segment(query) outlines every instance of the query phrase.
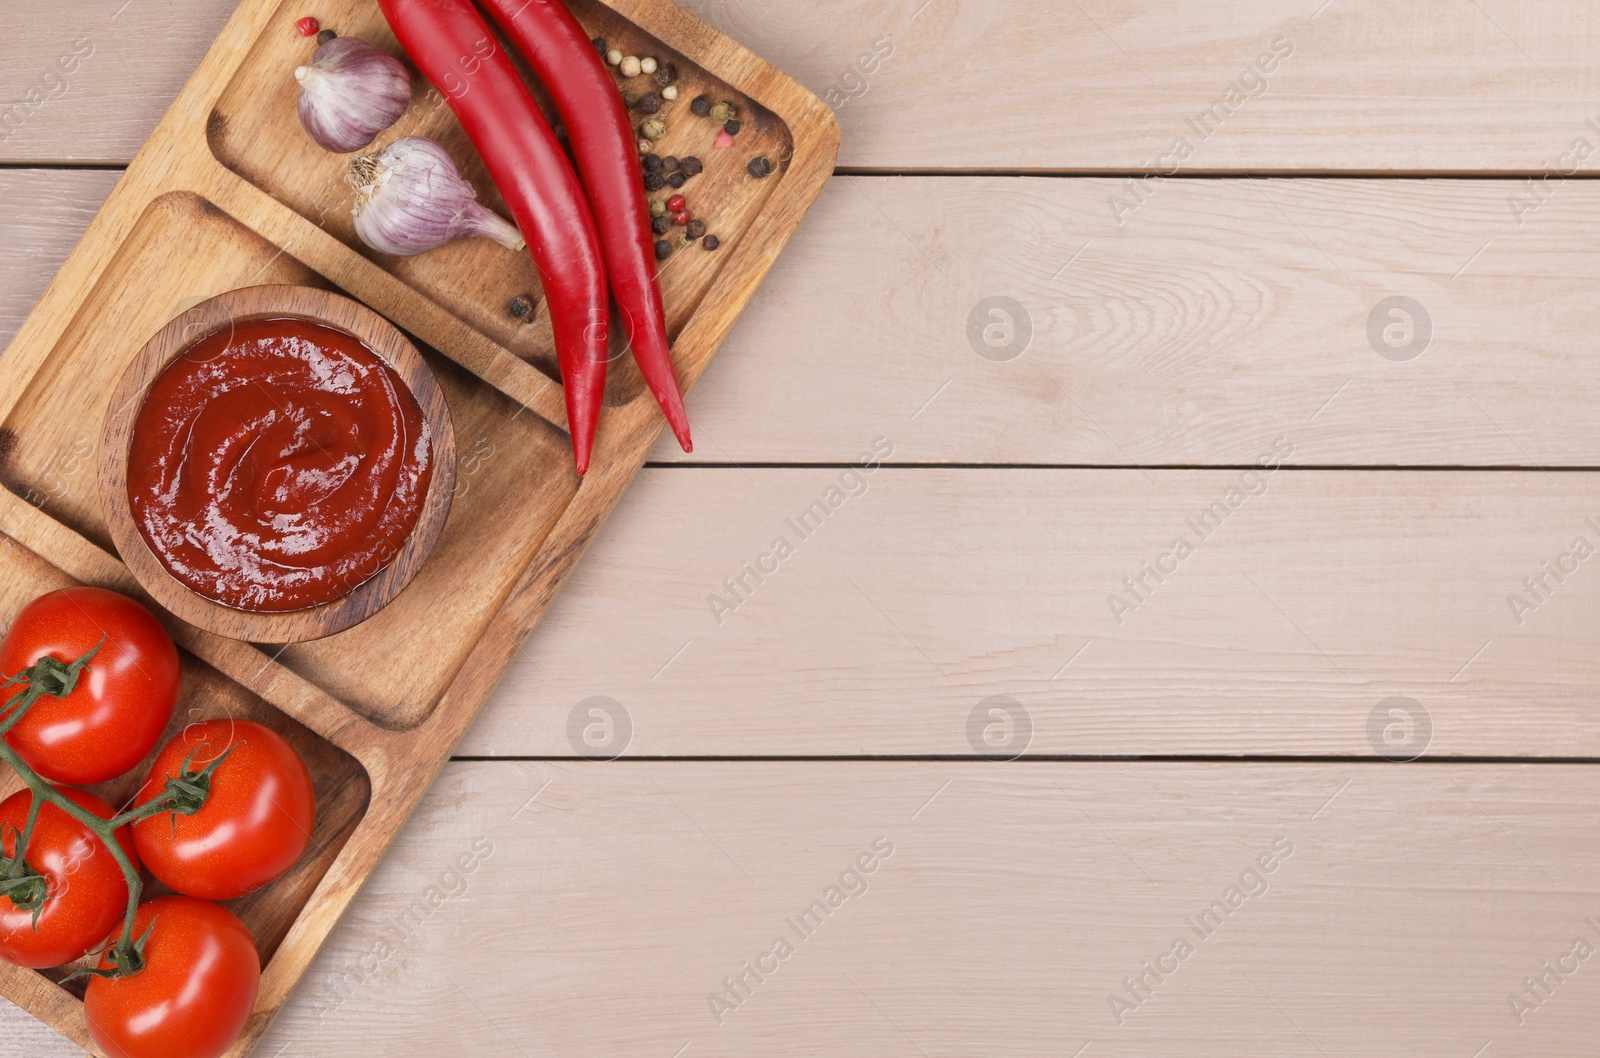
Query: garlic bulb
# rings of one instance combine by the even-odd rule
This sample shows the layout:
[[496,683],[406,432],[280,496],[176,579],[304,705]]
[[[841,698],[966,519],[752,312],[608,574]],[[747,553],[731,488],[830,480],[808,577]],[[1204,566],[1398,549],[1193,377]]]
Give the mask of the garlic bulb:
[[405,137],[372,154],[353,159],[348,179],[356,191],[355,230],[366,246],[383,253],[404,256],[420,254],[463,236],[484,236],[516,251],[527,245],[515,226],[477,201],[474,187],[460,176],[454,161],[437,142],[421,137]]
[[411,78],[402,63],[357,37],[336,37],[317,48],[310,65],[298,67],[294,74],[301,87],[296,104],[300,121],[313,140],[327,150],[345,154],[366,147],[381,132],[393,125],[407,109],[411,96]]

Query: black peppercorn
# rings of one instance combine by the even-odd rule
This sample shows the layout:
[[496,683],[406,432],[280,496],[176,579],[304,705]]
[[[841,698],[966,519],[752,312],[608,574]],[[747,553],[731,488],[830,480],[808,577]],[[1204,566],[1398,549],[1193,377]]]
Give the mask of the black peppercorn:
[[703,171],[703,164],[698,157],[691,156],[682,159],[680,163],[680,170],[687,177],[692,177],[697,175]]
[[651,191],[657,191],[666,186],[666,178],[659,172],[652,171],[646,173],[644,177],[644,183],[647,189]]
[[336,32],[330,29],[323,29],[317,35],[316,40],[319,45],[325,44],[337,37]]
[[738,135],[742,127],[741,122],[737,119],[729,119],[724,126],[724,130],[731,136]]
[[663,170],[668,173],[678,172],[680,165],[680,160],[675,156],[666,156],[662,159],[663,165]]
[[673,220],[670,214],[663,214],[652,219],[652,229],[655,234],[660,235],[664,235],[669,231],[673,224]]
[[760,179],[767,177],[773,170],[770,162],[765,156],[760,156],[748,162],[747,169],[751,176]]
[[668,258],[674,250],[669,240],[658,240],[655,244],[655,252],[658,260],[664,260]]
[[706,224],[702,221],[697,219],[691,221],[686,227],[686,236],[691,240],[698,240],[706,234]]
[[675,189],[681,189],[687,180],[681,172],[675,172],[666,177],[668,185]]
[[658,86],[665,87],[677,80],[677,72],[675,66],[670,62],[659,66],[653,75],[653,79]]
[[693,114],[703,117],[709,115],[711,108],[711,102],[708,97],[704,95],[699,95],[691,103],[690,108]]
[[534,308],[532,300],[528,295],[517,295],[511,299],[508,305],[508,311],[513,317],[526,320],[533,316]]
[[664,160],[659,156],[652,153],[643,157],[643,165],[645,170],[651,172],[658,172],[664,169]]
[[703,248],[708,251],[715,251],[720,245],[720,241],[716,235],[708,235],[703,238],[702,244]]
[[659,96],[652,92],[644,95],[638,100],[637,107],[640,111],[646,114],[654,114],[661,110],[662,102]]
[[622,89],[621,95],[626,106],[630,108],[634,106],[638,101],[637,94],[627,89]]
[[603,37],[596,37],[592,39],[592,43],[598,53],[603,59],[606,55],[609,49],[607,43]]

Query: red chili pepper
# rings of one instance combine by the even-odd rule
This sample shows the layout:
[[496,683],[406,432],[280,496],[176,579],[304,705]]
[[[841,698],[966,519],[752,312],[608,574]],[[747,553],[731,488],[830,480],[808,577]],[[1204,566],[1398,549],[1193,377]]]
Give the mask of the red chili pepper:
[[564,125],[597,220],[613,293],[619,306],[635,360],[684,451],[692,451],[689,423],[669,348],[647,203],[639,171],[639,150],[620,91],[590,37],[561,0],[482,0],[482,5],[523,54],[551,96]]
[[564,151],[490,28],[468,0],[379,0],[379,6],[405,51],[443,95],[488,168],[491,178],[510,208],[540,274],[550,309],[577,471],[585,474],[603,401],[609,316],[606,278],[593,213]]

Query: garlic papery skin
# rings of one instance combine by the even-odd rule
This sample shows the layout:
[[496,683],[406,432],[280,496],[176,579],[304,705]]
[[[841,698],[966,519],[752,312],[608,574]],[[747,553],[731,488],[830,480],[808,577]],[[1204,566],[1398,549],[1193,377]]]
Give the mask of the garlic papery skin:
[[310,64],[294,70],[300,89],[296,105],[300,121],[313,140],[328,151],[348,153],[367,147],[379,133],[391,127],[404,113],[411,100],[411,80],[403,63],[355,37],[337,37],[318,47]]
[[403,256],[418,255],[461,237],[476,236],[491,238],[512,250],[524,250],[526,243],[515,226],[476,200],[474,187],[461,177],[453,160],[439,143],[423,137],[405,137],[375,153],[353,159],[348,177],[357,194],[353,211],[356,233],[368,247],[382,253]]

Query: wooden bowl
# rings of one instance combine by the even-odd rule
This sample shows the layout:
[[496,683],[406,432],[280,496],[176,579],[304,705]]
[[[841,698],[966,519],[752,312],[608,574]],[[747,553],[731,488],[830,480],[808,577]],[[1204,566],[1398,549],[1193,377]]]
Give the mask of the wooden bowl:
[[[372,616],[401,592],[425,561],[446,522],[455,485],[456,459],[453,429],[446,402],[434,376],[412,343],[387,320],[358,302],[324,290],[298,286],[256,286],[226,292],[201,303],[173,319],[145,344],[121,376],[104,423],[98,466],[101,497],[114,545],[135,577],[156,601],[185,622],[221,635],[251,642],[280,644],[312,640],[338,633]],[[198,341],[237,321],[295,317],[352,334],[385,361],[408,386],[432,431],[434,471],[414,529],[388,566],[341,597],[309,608],[279,612],[248,611],[229,607],[194,592],[168,572],[147,544],[134,519],[127,491],[127,464],[134,423],[154,380],[172,361]]]

